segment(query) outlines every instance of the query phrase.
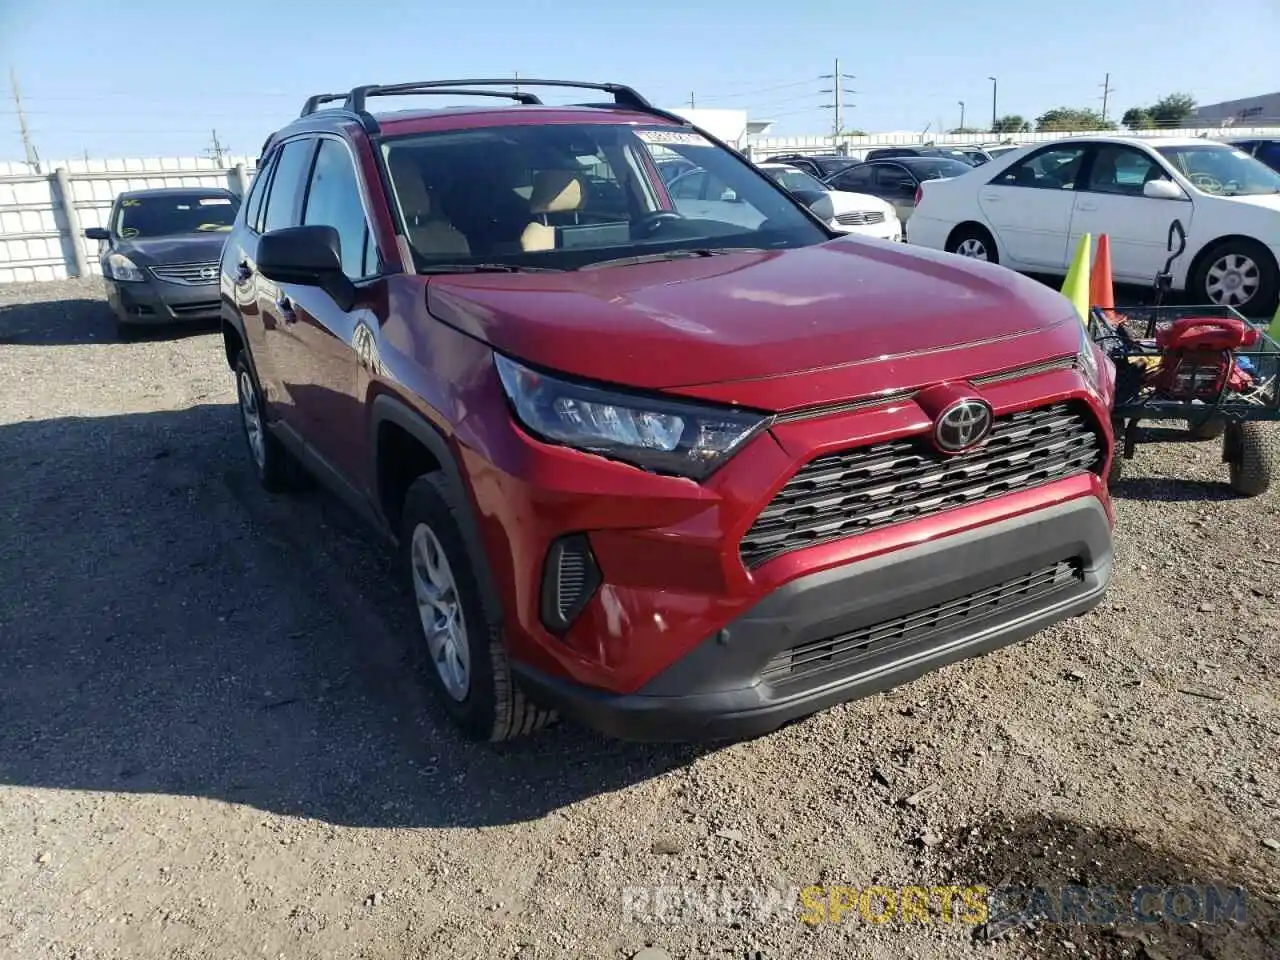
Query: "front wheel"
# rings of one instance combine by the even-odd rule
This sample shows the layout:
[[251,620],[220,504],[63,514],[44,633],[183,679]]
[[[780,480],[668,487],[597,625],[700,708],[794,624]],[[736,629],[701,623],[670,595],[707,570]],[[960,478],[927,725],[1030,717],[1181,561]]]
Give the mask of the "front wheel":
[[422,476],[409,487],[402,515],[401,534],[402,563],[407,572],[419,616],[421,632],[413,648],[413,661],[456,725],[470,740],[502,742],[533,731],[553,720],[554,714],[533,705],[513,682],[499,616],[484,603],[469,551],[457,517],[462,508],[452,485],[441,473]]
[[1202,257],[1188,285],[1191,296],[1196,302],[1228,306],[1249,317],[1268,317],[1275,310],[1280,283],[1280,272],[1274,259],[1265,247],[1253,240],[1229,240],[1213,248]]
[[945,248],[947,252],[992,263],[999,263],[999,257],[994,239],[986,229],[976,224],[969,224],[956,229],[948,239]]

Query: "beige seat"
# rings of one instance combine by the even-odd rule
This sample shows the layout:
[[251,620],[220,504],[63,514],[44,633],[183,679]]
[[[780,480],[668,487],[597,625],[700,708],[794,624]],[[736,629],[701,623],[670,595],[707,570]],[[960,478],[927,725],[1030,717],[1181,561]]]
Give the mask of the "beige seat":
[[404,216],[409,243],[419,254],[429,257],[471,255],[467,238],[442,216],[436,213],[433,199],[412,159],[402,151],[392,151],[389,162],[396,190]]
[[576,173],[566,170],[540,171],[534,175],[530,203],[530,213],[538,218],[528,224],[521,236],[522,251],[529,252],[551,250],[556,248],[556,228],[548,223],[548,215],[559,213],[577,213],[585,202],[585,189],[583,181]]

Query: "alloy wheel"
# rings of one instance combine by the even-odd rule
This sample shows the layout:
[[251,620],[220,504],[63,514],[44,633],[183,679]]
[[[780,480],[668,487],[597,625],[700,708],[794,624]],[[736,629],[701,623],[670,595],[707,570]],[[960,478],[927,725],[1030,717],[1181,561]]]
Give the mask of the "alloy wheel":
[[1259,265],[1245,254],[1231,253],[1218,258],[1209,266],[1205,280],[1205,291],[1211,302],[1225,306],[1238,307],[1251,301],[1257,293],[1262,283],[1262,274]]
[[413,530],[411,546],[412,581],[429,655],[447,694],[459,703],[466,698],[470,688],[470,665],[468,639],[457,585],[448,560],[438,538],[428,526],[420,523]]
[[264,469],[266,459],[265,436],[255,387],[247,370],[241,370],[238,379],[239,404],[246,437],[255,463],[260,471]]
[[988,252],[984,243],[979,239],[975,237],[968,237],[960,242],[957,246],[955,252],[959,255],[984,261],[989,260]]

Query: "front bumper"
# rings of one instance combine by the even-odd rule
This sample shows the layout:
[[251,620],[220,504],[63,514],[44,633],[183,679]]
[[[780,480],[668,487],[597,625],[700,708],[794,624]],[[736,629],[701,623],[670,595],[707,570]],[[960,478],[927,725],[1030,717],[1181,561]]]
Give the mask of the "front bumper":
[[940,667],[1022,640],[1058,621],[1085,613],[1099,602],[1112,576],[1112,526],[1103,504],[1095,497],[1081,497],[944,538],[807,575],[781,586],[632,694],[614,694],[546,674],[518,662],[511,666],[531,696],[610,736],[633,740],[692,740],[753,737],[830,706],[886,690]]
[[107,299],[119,322],[132,325],[159,325],[219,319],[220,315],[219,287],[217,281],[196,285],[175,284],[155,279],[130,282],[105,279]]

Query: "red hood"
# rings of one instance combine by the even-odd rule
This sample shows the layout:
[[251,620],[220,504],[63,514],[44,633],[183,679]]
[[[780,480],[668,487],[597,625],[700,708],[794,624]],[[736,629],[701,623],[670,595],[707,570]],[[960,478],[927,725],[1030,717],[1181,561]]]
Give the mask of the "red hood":
[[[790,406],[829,402],[945,379],[977,375],[1073,353],[1078,342],[1069,302],[1058,293],[1003,268],[902,245],[851,238],[794,250],[737,254],[549,274],[448,275],[429,279],[427,304],[434,315],[514,357],[551,370],[643,389],[660,389],[784,409]],[[844,375],[813,377],[813,371],[843,367]]]

